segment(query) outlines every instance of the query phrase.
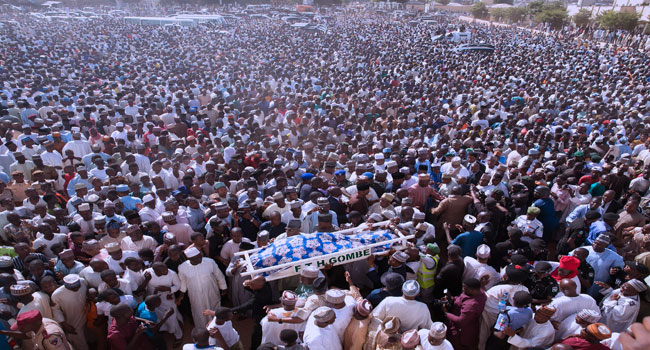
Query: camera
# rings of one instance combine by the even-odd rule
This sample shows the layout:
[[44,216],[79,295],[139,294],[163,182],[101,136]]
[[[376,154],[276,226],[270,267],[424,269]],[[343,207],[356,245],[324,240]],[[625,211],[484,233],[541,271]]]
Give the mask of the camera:
[[442,308],[443,306],[447,308],[447,310],[450,310],[452,308],[453,304],[453,303],[451,300],[435,299],[432,301],[432,305],[441,307]]

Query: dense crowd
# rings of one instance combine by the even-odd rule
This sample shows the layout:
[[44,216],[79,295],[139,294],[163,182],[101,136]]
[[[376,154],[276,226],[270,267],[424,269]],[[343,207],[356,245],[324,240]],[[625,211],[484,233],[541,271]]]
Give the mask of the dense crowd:
[[[650,323],[632,325],[649,310],[650,226],[646,213],[650,184],[650,66],[647,53],[571,35],[556,36],[514,28],[465,23],[450,14],[438,15],[438,24],[397,21],[368,10],[331,12],[326,32],[297,29],[277,19],[244,16],[228,24],[191,27],[131,25],[116,17],[84,21],[36,19],[28,15],[4,14],[0,34],[0,267],[0,349],[225,349],[357,350],[394,349],[492,350],[497,349],[648,349]],[[249,272],[250,265],[237,252],[290,242],[294,236],[373,227],[413,237],[407,246],[338,266],[304,267],[299,275],[273,280]],[[494,53],[454,52],[457,43],[432,38],[454,30],[470,31],[474,40],[495,44]]]

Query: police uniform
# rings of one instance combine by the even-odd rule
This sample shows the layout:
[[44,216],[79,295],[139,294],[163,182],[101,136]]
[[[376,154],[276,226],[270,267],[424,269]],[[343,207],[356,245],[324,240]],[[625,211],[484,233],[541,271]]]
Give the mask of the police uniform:
[[72,350],[72,346],[68,342],[64,332],[57,322],[47,318],[42,318],[42,326],[33,338],[34,346],[35,349],[56,350]]
[[[581,261],[581,263],[578,269],[579,276],[586,280],[590,282],[590,284],[593,284],[594,280],[594,270],[592,266],[588,263],[585,261]],[[583,285],[582,289],[584,289],[580,292],[585,293],[587,289]]]
[[545,277],[540,279],[535,278],[533,282],[529,287],[530,293],[533,299],[546,300],[554,297],[559,291],[559,286],[557,282],[554,278],[550,276]]

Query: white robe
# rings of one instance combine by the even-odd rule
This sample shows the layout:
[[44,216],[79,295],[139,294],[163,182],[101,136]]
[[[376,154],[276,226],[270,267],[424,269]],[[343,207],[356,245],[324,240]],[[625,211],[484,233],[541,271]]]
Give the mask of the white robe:
[[[118,278],[118,283],[117,288],[121,290],[125,295],[132,295],[133,293],[130,282],[127,280],[122,278]],[[102,282],[97,289],[98,293],[100,293],[105,290],[109,288],[109,285],[104,282]]]
[[86,155],[92,153],[89,141],[79,140],[72,140],[66,144],[62,150],[62,153],[65,154],[67,150],[72,150],[75,157],[81,158]]
[[[605,297],[602,302],[602,317],[600,322],[606,324],[612,332],[625,332],[629,326],[636,321],[640,308],[640,301],[638,295],[631,297],[623,296],[619,289],[615,290],[609,289],[600,292],[605,295]],[[615,300],[609,298],[614,295],[620,295],[619,299]]]
[[59,311],[54,313],[59,319],[54,318],[58,322],[64,321],[75,329],[75,334],[66,334],[68,340],[75,350],[86,350],[88,347],[85,336],[85,329],[87,320],[85,312],[85,303],[87,291],[86,281],[82,280],[80,289],[77,291],[68,290],[64,285],[55,290],[51,298],[54,304],[53,309]]
[[345,330],[349,324],[353,316],[354,312],[355,303],[355,299],[350,296],[345,296],[345,306],[339,309],[333,308],[331,309],[335,312],[336,316],[335,322],[332,325],[339,336],[339,340],[343,343]]
[[517,349],[526,349],[536,347],[546,348],[553,344],[554,340],[555,330],[552,324],[548,321],[541,324],[537,323],[533,317],[524,328],[523,332],[519,335],[516,334],[508,339],[508,343],[512,344]]
[[101,274],[100,272],[96,272],[89,266],[86,267],[80,271],[79,276],[84,279],[87,283],[89,287],[97,289],[102,282],[101,278]]
[[[294,324],[290,323],[285,323],[281,324],[277,322],[269,322],[268,317],[264,317],[260,323],[262,328],[262,344],[269,342],[275,345],[284,345],[284,343],[280,341],[280,332],[286,329],[290,329],[295,331],[299,334],[305,330],[306,322]],[[295,309],[287,312],[283,307],[270,309],[270,313],[282,318],[290,318],[298,315],[299,310]]]
[[[168,270],[168,274],[159,276],[153,271],[153,268],[149,268],[144,271],[150,273],[152,277],[147,286],[147,296],[152,295],[159,295],[161,299],[161,306],[155,310],[161,320],[169,309],[174,309],[174,316],[170,317],[161,327],[161,331],[166,331],[174,335],[176,339],[181,339],[183,333],[181,325],[183,319],[175,304],[174,293],[180,289],[181,283],[177,273],[172,270]],[[155,288],[159,286],[167,286],[171,288],[171,291],[167,292],[155,292]]]
[[202,314],[205,309],[213,310],[220,306],[221,296],[220,291],[227,289],[225,277],[218,267],[214,260],[204,257],[201,263],[197,265],[192,265],[189,260],[180,265],[178,275],[181,283],[180,292],[187,292],[190,301],[192,314],[195,326],[199,327],[208,323],[210,319]]
[[381,302],[373,312],[373,317],[383,320],[387,317],[395,316],[401,320],[400,333],[411,329],[430,328],[433,324],[430,313],[426,304],[415,300],[408,300],[402,297],[387,297]]
[[463,280],[470,278],[475,278],[479,281],[482,276],[488,275],[489,277],[488,283],[486,284],[485,289],[488,290],[495,285],[500,281],[500,276],[498,272],[491,266],[480,262],[474,258],[470,257],[465,257],[464,259],[465,269],[463,275]]
[[316,325],[313,315],[308,318],[305,328],[303,339],[305,345],[307,345],[310,350],[342,350],[342,343],[339,339],[338,335],[332,323],[331,324],[323,328]]
[[555,341],[558,342],[570,336],[579,334],[583,328],[583,327],[576,322],[575,317],[578,314],[573,314],[560,323],[559,327],[555,334]]
[[19,315],[28,311],[36,310],[40,311],[43,318],[47,318],[54,319],[54,314],[50,303],[50,299],[48,295],[42,292],[36,292],[32,294],[33,298],[33,301],[29,303],[24,305],[19,311],[17,315]]
[[556,311],[554,315],[551,317],[551,321],[561,322],[584,309],[589,309],[600,312],[598,305],[592,297],[586,294],[581,294],[575,297],[571,297],[563,296],[554,298],[549,305],[555,307]]

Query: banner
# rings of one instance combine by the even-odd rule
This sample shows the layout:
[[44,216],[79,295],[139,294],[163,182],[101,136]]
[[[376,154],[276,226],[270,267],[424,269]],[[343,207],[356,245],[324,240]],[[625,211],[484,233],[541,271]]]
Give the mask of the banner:
[[[335,266],[369,258],[371,254],[381,253],[390,249],[390,242],[371,247],[367,246],[399,238],[389,230],[380,231],[365,231],[357,234],[347,235],[335,232],[331,233],[317,233],[300,235],[278,240],[251,255],[250,260],[255,270],[285,264],[292,264],[286,268],[262,273],[266,276],[279,273],[284,277],[299,274],[301,270],[308,266],[314,266],[321,268],[328,264]],[[304,264],[296,263],[305,260]],[[322,255],[323,259],[316,259]]]

